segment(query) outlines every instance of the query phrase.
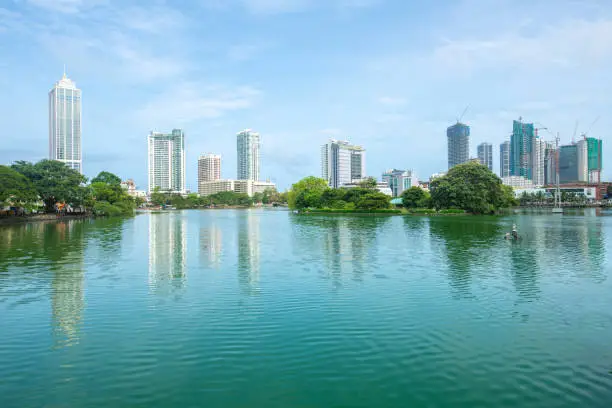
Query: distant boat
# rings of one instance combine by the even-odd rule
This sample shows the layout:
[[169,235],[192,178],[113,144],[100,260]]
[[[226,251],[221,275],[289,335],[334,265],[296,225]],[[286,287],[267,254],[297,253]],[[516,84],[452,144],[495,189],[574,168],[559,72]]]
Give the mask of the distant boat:
[[555,214],[561,214],[563,213],[563,209],[560,207],[556,207],[552,208],[552,213]]

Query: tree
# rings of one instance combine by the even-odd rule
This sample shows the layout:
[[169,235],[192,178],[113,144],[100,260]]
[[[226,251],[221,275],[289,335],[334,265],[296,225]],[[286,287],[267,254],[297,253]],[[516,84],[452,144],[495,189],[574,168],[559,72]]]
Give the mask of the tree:
[[34,164],[23,161],[16,162],[12,167],[13,169],[27,177],[33,184],[44,203],[47,211],[53,211],[54,205],[58,201],[68,203],[72,205],[82,205],[86,198],[89,190],[83,186],[87,179],[77,171],[70,168],[62,162],[44,159]]
[[376,189],[377,185],[377,180],[373,177],[368,177],[358,182],[359,187],[366,189]]
[[485,166],[475,162],[468,162],[456,166],[449,170],[447,175],[434,179],[430,186],[432,202],[437,209],[456,208],[477,214],[491,213],[500,208],[508,206],[507,190],[503,189],[501,180]]
[[612,184],[608,184],[606,188],[606,196],[607,194],[608,198],[611,198],[612,196]]
[[151,194],[151,201],[154,205],[159,206],[165,205],[167,202],[167,198],[166,194],[162,193],[159,187],[155,187],[152,193]]
[[429,193],[420,187],[414,186],[409,189],[405,190],[402,194],[402,203],[405,208],[426,208],[430,206],[431,197]]
[[386,209],[390,207],[390,203],[391,197],[381,192],[377,191],[371,191],[360,198],[356,205],[357,209],[371,210],[378,209]]
[[264,196],[264,194],[259,192],[253,194],[252,199],[254,203],[259,203],[263,202]]
[[321,204],[321,198],[324,192],[329,189],[327,182],[323,179],[312,176],[303,179],[292,185],[292,187],[288,194],[288,201],[290,208],[299,209],[313,207],[319,207]]
[[102,171],[94,178],[91,181],[92,184],[97,182],[101,182],[110,185],[116,185],[120,186],[121,182],[120,178],[114,174],[106,171]]
[[28,178],[22,174],[11,168],[6,166],[0,166],[0,205],[5,205],[8,203],[18,206],[28,207],[38,200],[37,192],[34,186]]

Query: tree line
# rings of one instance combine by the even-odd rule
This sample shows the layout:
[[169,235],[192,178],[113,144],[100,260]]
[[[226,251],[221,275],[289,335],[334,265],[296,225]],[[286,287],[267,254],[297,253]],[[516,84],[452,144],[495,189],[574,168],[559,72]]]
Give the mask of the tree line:
[[88,179],[77,171],[68,167],[62,162],[47,159],[34,163],[19,160],[10,166],[0,166],[0,203],[3,207],[8,205],[29,210],[41,209],[45,212],[56,212],[59,204],[63,206],[67,204],[73,208],[83,208],[95,215],[108,216],[131,214],[136,207],[141,204],[144,200],[129,196],[121,186],[121,178],[111,173],[103,171],[95,177],[87,184]]
[[358,210],[370,211],[390,209],[391,207],[390,201],[391,197],[381,192],[376,189],[376,180],[371,177],[361,182],[358,186],[350,188],[330,188],[325,180],[312,176],[305,178],[294,184],[288,194],[288,202],[290,208],[300,210],[309,208],[314,209],[347,210],[351,211]]
[[[454,167],[444,176],[435,179],[431,182],[429,192],[419,187],[415,186],[404,191],[401,198],[404,207],[410,209],[431,209],[438,211],[460,210],[475,214],[491,214],[503,208],[507,208],[517,204],[511,187],[503,185],[501,179],[485,166],[474,162],[469,162]],[[288,201],[290,207],[298,210],[310,208],[314,209],[361,210],[382,210],[391,208],[390,197],[376,190],[376,180],[371,178],[364,181],[356,188],[330,188],[325,180],[315,177],[306,177],[293,185],[289,192]]]
[[151,193],[151,204],[155,206],[171,206],[177,209],[186,209],[207,207],[220,206],[231,206],[248,207],[257,203],[268,204],[283,204],[287,202],[287,193],[280,193],[274,189],[267,189],[262,193],[254,193],[252,198],[245,193],[239,193],[231,191],[222,192],[202,197],[195,193],[192,193],[185,196],[178,194],[171,194],[166,192],[162,192],[158,187]]
[[413,187],[403,192],[402,197],[402,203],[405,208],[429,208],[437,211],[455,209],[462,210],[474,214],[491,214],[501,209],[517,205],[512,187],[503,185],[501,179],[485,166],[475,162],[469,162],[455,166],[449,170],[447,174],[431,181],[428,192],[418,187]]

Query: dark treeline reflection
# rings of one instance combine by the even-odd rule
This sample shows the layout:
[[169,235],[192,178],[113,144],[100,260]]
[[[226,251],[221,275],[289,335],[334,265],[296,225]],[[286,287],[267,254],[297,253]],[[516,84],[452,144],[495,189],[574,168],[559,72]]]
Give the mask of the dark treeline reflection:
[[377,247],[375,243],[377,236],[387,223],[391,221],[390,217],[378,216],[347,217],[335,216],[320,216],[293,216],[296,255],[308,262],[316,262],[323,265],[322,272],[323,277],[329,279],[333,282],[334,287],[342,286],[342,278],[349,276],[355,280],[362,280],[365,273],[376,273],[376,271],[367,269],[371,265],[375,265],[377,260]]
[[475,219],[471,217],[429,217],[429,228],[433,243],[439,245],[442,250],[442,256],[446,257],[448,263],[449,281],[458,296],[469,296],[473,270],[486,267],[492,249],[498,246],[503,238],[504,230],[501,224],[494,218],[485,218]]
[[0,293],[2,297],[9,298],[15,305],[27,303],[40,297],[50,297],[53,328],[56,346],[70,345],[77,342],[79,329],[82,323],[84,303],[85,254],[88,246],[98,245],[112,252],[120,249],[123,219],[109,219],[92,221],[72,220],[52,222],[40,222],[0,227]]

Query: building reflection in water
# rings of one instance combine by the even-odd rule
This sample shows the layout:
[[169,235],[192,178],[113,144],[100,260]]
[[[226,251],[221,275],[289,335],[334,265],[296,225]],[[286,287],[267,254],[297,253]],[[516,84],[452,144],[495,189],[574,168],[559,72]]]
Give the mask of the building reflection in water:
[[200,228],[199,232],[200,252],[200,258],[204,260],[207,266],[218,269],[220,265],[222,250],[222,231],[215,223],[208,226]]
[[259,292],[260,258],[260,216],[257,210],[247,210],[237,213],[238,241],[238,274],[240,286],[245,293],[254,294]]
[[160,293],[170,292],[184,287],[186,279],[186,257],[187,249],[186,238],[187,226],[186,217],[178,213],[171,212],[167,213],[149,213],[149,287],[154,291]]
[[51,303],[53,322],[54,342],[56,347],[70,346],[79,343],[79,333],[82,322],[84,303],[84,222],[75,220],[70,221],[45,224],[43,228],[45,251],[51,261],[52,280],[51,285]]
[[[353,280],[361,281],[366,272],[377,273],[368,269],[377,262],[377,247],[374,243],[380,228],[390,221],[390,217],[357,217],[295,216],[293,220],[298,245],[299,255],[306,263],[320,263],[321,259],[316,256],[319,252],[324,254],[324,267],[322,273],[323,278],[331,280],[334,288],[342,287],[343,278],[349,277]],[[321,249],[313,250],[312,245],[320,245]],[[316,258],[311,259],[312,253]]]

